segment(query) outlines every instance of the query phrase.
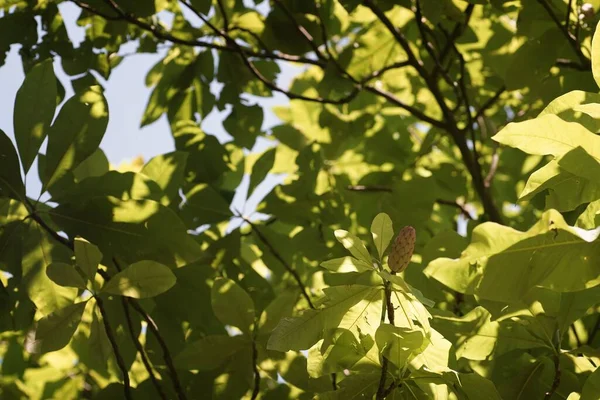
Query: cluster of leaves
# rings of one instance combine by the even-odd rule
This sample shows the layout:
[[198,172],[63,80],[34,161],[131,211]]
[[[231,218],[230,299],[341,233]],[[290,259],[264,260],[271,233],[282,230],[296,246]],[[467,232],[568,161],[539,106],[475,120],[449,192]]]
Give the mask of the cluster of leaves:
[[[319,1],[157,0],[71,0],[84,40],[75,47],[69,39],[64,1],[0,0],[0,63],[12,45],[19,44],[26,77],[15,99],[12,139],[0,130],[0,397],[9,399],[82,398],[348,399],[352,398],[517,399],[596,399],[599,395],[600,233],[600,146],[596,135],[600,128],[600,37],[593,38],[600,3],[577,0],[323,0]],[[125,57],[123,46],[137,43],[137,52],[165,54],[145,77],[152,92],[141,122],[144,126],[166,117],[176,149],[125,171],[112,169],[100,146],[110,115],[102,84]],[[232,199],[244,176],[250,174],[248,196],[271,174],[285,174],[285,181],[266,195],[257,209],[269,218],[258,222],[233,210]],[[270,97],[277,91],[291,100],[274,110],[282,124],[266,129],[257,97]],[[223,125],[232,140],[221,144],[201,123],[214,110],[227,111]],[[23,179],[36,161],[45,203],[27,190]],[[276,80],[288,63],[303,65],[288,89]],[[251,152],[259,138],[272,146],[258,154]],[[405,237],[413,241],[417,233],[410,265]],[[70,79],[57,80],[55,66],[60,65]],[[394,228],[408,226],[393,246]]]

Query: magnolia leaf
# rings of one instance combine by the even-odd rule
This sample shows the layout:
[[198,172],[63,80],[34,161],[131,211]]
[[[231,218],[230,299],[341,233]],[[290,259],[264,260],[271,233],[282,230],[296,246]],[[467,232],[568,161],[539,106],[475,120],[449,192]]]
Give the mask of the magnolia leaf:
[[96,151],[104,135],[108,122],[108,107],[100,86],[94,86],[85,91],[75,95],[64,104],[50,130],[48,142],[48,148],[46,156],[45,175],[42,180],[44,188],[49,188],[68,172],[73,170]]
[[372,264],[371,257],[365,246],[361,240],[350,232],[343,230],[336,230],[334,234],[337,240],[356,258],[370,265]]
[[278,150],[274,147],[264,152],[253,165],[251,174],[250,175],[250,181],[247,194],[247,198],[250,198],[254,191],[257,186],[266,178],[269,172],[273,167],[275,160],[276,150]]
[[183,183],[188,155],[186,152],[178,151],[160,155],[153,158],[142,168],[141,173],[155,181],[164,193],[164,197],[160,203],[167,205],[180,202],[179,194],[178,192]]
[[413,355],[422,351],[427,345],[424,333],[419,330],[414,330],[398,327],[388,324],[381,324],[377,330],[375,337],[378,346],[382,351],[386,358],[400,369],[404,368],[406,364]]
[[75,266],[64,263],[58,262],[54,262],[48,266],[46,272],[49,278],[55,283],[61,286],[66,287],[73,287],[82,289],[86,289],[86,283],[84,279],[77,271]]
[[320,265],[324,268],[331,271],[336,272],[344,273],[345,272],[359,272],[370,271],[374,269],[374,266],[371,264],[353,257],[347,256],[346,257],[338,258],[322,262]]
[[101,292],[135,298],[144,298],[153,297],[165,292],[174,286],[176,282],[176,278],[172,271],[166,266],[154,261],[144,260],[132,264],[128,267],[111,278],[103,287]]
[[74,251],[77,264],[85,274],[87,278],[93,281],[99,264],[102,259],[102,254],[99,250],[98,247],[90,243],[84,239],[79,237],[74,239]]
[[29,332],[24,345],[26,349],[29,353],[45,353],[62,349],[69,343],[78,326],[84,311],[87,302],[80,302],[57,310],[38,321],[35,329]]
[[510,303],[519,301],[532,287],[539,286],[561,292],[578,291],[600,284],[600,249],[594,242],[600,233],[600,228],[589,231],[567,225],[561,214],[554,210],[544,212],[539,221],[529,231],[523,232],[491,222],[479,225],[474,229],[471,243],[458,259],[439,258],[428,265],[424,273],[460,293],[474,294],[486,299]]
[[600,391],[600,369],[596,369],[586,380],[583,387],[580,400],[592,400],[597,398]]
[[591,57],[592,71],[594,79],[600,88],[600,23],[596,25],[596,26],[592,41]]
[[372,223],[371,227],[371,231],[375,245],[379,254],[380,260],[383,258],[384,253],[388,246],[394,234],[392,221],[388,215],[384,213],[379,213],[375,218]]
[[301,316],[292,318],[283,318],[276,327],[268,341],[267,348],[283,352],[291,350],[305,350],[309,348],[325,336],[325,332],[334,328],[347,329],[351,331],[358,337],[358,332],[374,335],[379,320],[381,316],[381,307],[383,296],[383,288],[358,285],[337,286],[324,289],[325,297],[318,303],[322,306],[315,310],[305,310]]
[[25,187],[21,177],[19,160],[12,142],[4,132],[0,128],[0,197],[9,197],[21,201],[25,199]]
[[531,120],[515,123],[510,123],[493,137],[495,141],[521,150],[529,154],[540,155],[552,155],[556,157],[560,157],[577,147],[581,147],[597,161],[600,160],[600,138],[580,124],[573,122],[568,122],[553,114],[546,114],[540,117]]
[[208,371],[216,369],[223,365],[226,361],[230,359],[243,348],[252,345],[246,339],[240,336],[232,337],[224,335],[211,335],[190,343],[173,359],[175,366],[182,369],[196,369],[202,371]]
[[54,115],[57,102],[57,88],[52,59],[46,59],[31,68],[17,94],[15,102],[13,123],[16,142],[21,160],[25,173],[28,172],[37,154],[39,149],[47,135]]
[[225,278],[217,278],[214,283],[211,292],[211,301],[214,313],[223,324],[237,327],[245,333],[250,333],[251,327],[254,323],[255,315],[254,303],[251,297],[238,285],[232,280]]

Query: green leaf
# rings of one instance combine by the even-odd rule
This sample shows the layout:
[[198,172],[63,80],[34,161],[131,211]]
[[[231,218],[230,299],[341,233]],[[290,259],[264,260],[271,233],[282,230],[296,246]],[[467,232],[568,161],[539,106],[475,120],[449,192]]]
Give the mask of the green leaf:
[[166,266],[154,261],[147,260],[134,263],[122,271],[113,276],[103,287],[101,292],[124,296],[134,298],[144,298],[153,297],[165,292],[173,287],[176,282],[176,278],[172,271]]
[[151,159],[144,167],[141,172],[143,174],[154,180],[163,191],[165,195],[160,203],[166,205],[179,203],[179,190],[184,182],[184,177],[188,155],[186,152],[177,151],[157,156]]
[[220,367],[235,356],[241,349],[251,346],[247,339],[241,336],[230,337],[225,335],[211,335],[188,344],[174,359],[175,367],[186,370],[193,369],[197,369],[201,371],[208,371],[216,369]]
[[386,358],[400,369],[404,368],[406,364],[412,356],[421,351],[428,345],[425,341],[425,336],[422,331],[398,327],[388,324],[381,324],[377,330],[375,337],[378,346],[382,351]]
[[126,264],[144,260],[153,260],[169,266],[182,266],[200,259],[203,254],[198,243],[189,235],[183,223],[172,210],[156,202],[148,200],[122,200],[112,197],[94,197],[87,199],[60,204],[49,212],[53,220],[66,232],[73,237],[80,235],[99,247],[105,257],[120,256]]
[[485,299],[511,303],[516,302],[532,288],[538,286],[561,292],[575,291],[592,287],[600,283],[600,268],[596,262],[600,257],[600,250],[594,242],[598,238],[599,230],[587,231],[567,225],[561,214],[554,210],[549,210],[542,215],[540,221],[526,232],[522,232],[494,223],[484,223],[474,229],[471,243],[458,259],[440,258],[430,263],[425,270],[425,274],[462,293],[475,294]]
[[86,283],[82,276],[76,271],[75,266],[64,263],[58,262],[54,262],[48,266],[46,272],[48,276],[52,281],[61,286],[68,287],[73,287],[82,289],[86,289]]
[[183,220],[192,222],[192,227],[196,227],[205,224],[212,224],[230,219],[233,215],[230,209],[230,205],[220,193],[216,191],[213,187],[207,184],[198,184],[192,188],[189,192],[185,193],[185,200],[182,206],[181,212]]
[[68,345],[80,322],[87,303],[86,301],[71,305],[60,309],[46,316],[37,322],[35,329],[28,334],[25,344],[25,347],[29,353],[46,353],[62,349]]
[[85,274],[87,278],[93,282],[99,265],[102,259],[102,254],[98,248],[98,247],[81,238],[77,237],[74,241],[74,251],[77,264]]
[[455,345],[457,359],[461,357],[472,360],[487,360],[491,355],[499,356],[517,349],[532,349],[548,347],[548,344],[531,334],[524,324],[508,320],[500,321],[492,321],[490,313],[482,307],[477,307],[461,317],[438,315],[433,319],[432,326]]
[[25,80],[17,93],[15,104],[13,121],[15,137],[24,171],[28,172],[35,158],[42,143],[46,137],[55,112],[57,97],[57,88],[52,59],[46,59],[33,67],[27,74]]
[[223,122],[223,126],[229,134],[231,134],[239,145],[248,149],[252,149],[257,137],[260,133],[263,122],[263,110],[259,105],[246,106],[242,104],[237,104],[232,109],[230,113]]
[[324,268],[334,272],[359,272],[370,271],[374,270],[374,266],[361,260],[354,258],[355,257],[345,256],[347,257],[338,258],[322,262],[320,265]]
[[45,178],[43,179],[44,189],[50,187],[62,177],[66,172],[74,169],[96,151],[104,135],[108,122],[108,106],[99,86],[94,86],[85,92],[77,94],[65,103],[50,130],[47,150]]
[[315,310],[307,310],[299,317],[282,319],[277,326],[269,339],[267,346],[268,350],[275,350],[285,352],[291,350],[304,350],[309,348],[325,336],[327,332],[334,328],[349,329],[358,337],[359,331],[363,334],[371,334],[373,337],[381,315],[381,307],[383,296],[383,289],[379,287],[352,285],[350,286],[337,286],[324,289],[325,298],[320,301],[322,307]]
[[350,232],[343,230],[336,230],[334,234],[337,240],[356,258],[370,265],[372,264],[371,256],[362,241]]
[[254,190],[266,177],[269,172],[273,167],[275,161],[276,149],[274,146],[273,148],[269,149],[262,154],[254,164],[250,176],[250,181],[247,194],[247,199],[251,196]]
[[600,392],[600,369],[596,369],[586,380],[582,390],[580,400],[592,400],[597,398]]
[[12,142],[4,132],[0,128],[0,197],[9,197],[21,201],[25,198],[25,187],[21,177],[19,160]]
[[254,303],[251,297],[238,285],[233,281],[226,278],[217,278],[214,283],[211,292],[211,301],[214,313],[223,324],[238,327],[241,331],[249,334],[254,323],[255,317],[255,312]]
[[378,251],[381,260],[394,234],[392,221],[388,215],[384,213],[379,213],[375,218],[372,223],[371,227],[371,231],[375,245]]
[[596,26],[592,41],[591,58],[592,67],[592,71],[594,79],[600,88],[600,23],[596,25]]
[[580,146],[598,162],[600,158],[600,137],[591,132],[581,125],[574,122],[568,122],[553,114],[546,114],[535,119],[516,123],[510,123],[493,137],[495,141],[521,150],[529,154],[540,155],[551,155],[559,157]]
[[261,334],[270,334],[282,318],[291,316],[295,305],[298,299],[298,294],[289,292],[284,292],[275,298],[265,309],[262,313],[258,322],[259,332]]

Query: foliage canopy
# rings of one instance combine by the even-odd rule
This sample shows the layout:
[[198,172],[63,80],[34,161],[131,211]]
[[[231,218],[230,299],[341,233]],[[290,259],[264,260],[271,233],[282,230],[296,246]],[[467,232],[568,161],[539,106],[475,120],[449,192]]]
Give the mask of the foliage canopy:
[[[27,75],[15,98],[13,125],[0,132],[0,397],[6,399],[188,399],[207,398],[224,399],[600,399],[600,317],[600,137],[600,33],[597,0],[251,0],[91,0],[85,1],[0,0],[0,64],[15,44]],[[102,89],[133,44],[138,52],[165,55],[145,76],[151,90],[141,126],[166,118],[176,149],[122,172],[111,167],[100,146],[111,114]],[[263,198],[257,209],[265,218],[246,216],[231,205],[245,175],[249,175],[248,196],[275,173],[286,178]],[[256,99],[271,97],[282,92],[290,101],[274,109],[280,124],[265,128],[264,111]],[[228,113],[222,124],[232,139],[221,144],[202,122],[214,109]],[[75,46],[69,39],[66,6],[74,7],[85,40]],[[45,202],[27,190],[23,180],[36,162]],[[290,85],[283,85],[279,76],[292,66],[299,67]],[[69,79],[55,78],[58,65]]]

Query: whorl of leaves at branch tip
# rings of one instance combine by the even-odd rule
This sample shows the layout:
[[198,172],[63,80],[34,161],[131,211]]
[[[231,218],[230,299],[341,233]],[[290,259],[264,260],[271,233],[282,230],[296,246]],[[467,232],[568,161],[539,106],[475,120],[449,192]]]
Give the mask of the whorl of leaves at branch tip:
[[388,264],[391,270],[396,273],[404,271],[409,264],[414,250],[416,238],[416,230],[411,226],[406,226],[401,229],[394,242],[389,255]]

